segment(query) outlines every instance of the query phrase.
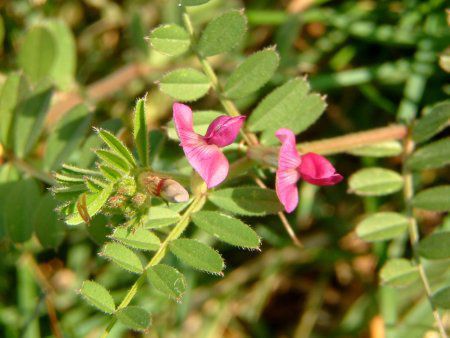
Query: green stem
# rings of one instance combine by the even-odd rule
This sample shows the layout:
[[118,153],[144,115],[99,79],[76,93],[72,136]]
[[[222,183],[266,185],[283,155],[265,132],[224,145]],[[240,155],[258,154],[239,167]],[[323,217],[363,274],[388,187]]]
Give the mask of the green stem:
[[[440,333],[441,338],[448,338],[440,314],[438,310],[432,301],[432,293],[429,280],[417,250],[417,246],[419,242],[419,232],[418,225],[413,213],[413,209],[412,200],[414,196],[413,176],[410,170],[405,165],[403,166],[404,188],[405,213],[409,220],[409,226],[408,226],[410,242],[413,250],[413,254],[414,262],[418,269],[420,277],[434,317]],[[404,151],[404,161],[414,150],[414,143],[409,135],[405,140]]]
[[[170,242],[178,238],[184,231],[188,225],[191,215],[201,207],[205,199],[205,195],[200,195],[195,197],[189,208],[184,213],[179,221],[166,238],[152,258],[145,267],[143,273],[136,281],[129,290],[120,304],[117,308],[117,311],[126,307],[134,297],[139,289],[146,281],[146,270],[152,266],[156,265],[164,258],[167,251],[167,248]],[[117,321],[117,317],[113,317],[100,338],[105,338],[107,337]]]

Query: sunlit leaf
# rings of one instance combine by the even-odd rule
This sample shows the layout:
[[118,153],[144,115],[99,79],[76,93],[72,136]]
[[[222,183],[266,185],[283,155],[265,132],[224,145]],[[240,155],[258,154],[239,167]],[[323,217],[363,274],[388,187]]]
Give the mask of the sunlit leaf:
[[128,173],[130,169],[129,163],[121,156],[117,155],[116,153],[109,150],[99,149],[95,151],[95,152],[100,159],[108,166],[109,166],[115,170],[118,171],[125,173]]
[[98,133],[99,137],[106,143],[113,153],[122,158],[127,162],[129,166],[134,167],[136,166],[135,160],[129,149],[115,136],[110,132],[106,130],[100,129],[99,128]]
[[427,189],[416,194],[413,199],[413,205],[418,208],[428,210],[441,212],[450,211],[450,185],[446,185],[444,186],[440,186]]
[[424,146],[415,151],[411,156],[406,162],[406,164],[410,169],[414,170],[418,170],[438,168],[450,164],[450,137],[449,137]]
[[80,292],[82,296],[89,304],[106,313],[112,314],[115,310],[115,304],[113,299],[109,292],[101,285],[93,281],[87,280],[83,282]]
[[388,285],[394,287],[405,287],[416,281],[419,277],[418,269],[412,265],[410,261],[405,259],[391,259],[386,263],[380,271],[380,276],[382,284]]
[[428,114],[418,120],[416,124],[413,129],[413,133],[412,134],[414,141],[418,143],[426,141],[432,137],[437,134],[450,124],[450,101],[445,101],[439,103],[432,107]]
[[148,229],[152,229],[159,228],[171,225],[176,223],[180,219],[180,215],[176,212],[168,208],[160,207],[151,207],[149,211],[148,217],[144,227]]
[[210,82],[207,76],[197,70],[189,68],[183,68],[171,72],[165,75],[160,81],[159,85],[161,91],[180,101],[194,101],[204,96],[208,91],[210,87]]
[[149,166],[149,143],[147,125],[147,119],[145,105],[145,97],[137,101],[134,114],[134,126],[133,130],[134,140],[137,151],[141,164],[145,167]]
[[386,157],[399,156],[402,152],[402,146],[400,142],[396,141],[388,141],[384,142],[366,146],[357,148],[349,151],[349,153],[356,156],[373,157]]
[[443,309],[450,309],[450,287],[447,286],[439,290],[432,295],[432,303],[436,306]]
[[154,234],[146,229],[138,228],[134,229],[125,227],[116,227],[111,237],[111,238],[116,240],[126,245],[136,249],[154,251],[158,249],[160,245],[160,241],[158,237]]
[[178,0],[181,5],[188,6],[196,6],[208,3],[211,0]]
[[403,180],[402,176],[394,171],[382,168],[366,168],[358,171],[349,177],[349,186],[352,193],[363,196],[380,196],[394,193],[402,189],[403,185]]
[[357,225],[356,230],[357,235],[364,240],[370,242],[387,240],[395,238],[403,234],[407,229],[409,223],[408,218],[403,215],[393,212],[380,212],[369,216]]
[[167,24],[158,27],[152,31],[149,38],[151,46],[159,52],[168,55],[174,56],[182,54],[188,50],[190,46],[191,42],[190,37],[187,31],[183,28],[175,24]]
[[110,242],[104,245],[101,252],[101,256],[105,257],[115,263],[122,268],[131,272],[139,274],[143,272],[143,267],[141,262],[138,256],[134,252],[123,245],[118,243]]
[[182,273],[170,266],[163,264],[159,264],[151,267],[147,270],[147,276],[149,281],[154,288],[160,292],[171,298],[176,300],[180,300],[184,293],[186,288],[186,281]]
[[418,247],[418,251],[421,256],[425,258],[434,260],[435,259],[445,259],[450,258],[450,232],[438,232],[430,235],[426,237],[420,241]]

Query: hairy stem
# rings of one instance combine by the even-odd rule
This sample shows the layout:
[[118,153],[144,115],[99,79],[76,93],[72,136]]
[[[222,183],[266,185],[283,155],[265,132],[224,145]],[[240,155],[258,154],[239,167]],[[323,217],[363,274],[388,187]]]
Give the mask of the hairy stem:
[[[188,209],[184,213],[179,221],[168,235],[152,258],[145,267],[143,273],[136,281],[129,290],[120,304],[117,308],[117,310],[123,309],[129,304],[136,294],[139,289],[146,281],[146,272],[148,268],[157,264],[164,258],[167,251],[167,248],[170,242],[178,238],[184,231],[188,225],[191,215],[198,210],[202,206],[205,199],[205,195],[200,195],[195,197]],[[113,317],[101,336],[102,338],[106,338],[117,321],[117,317]]]
[[[409,226],[408,226],[410,242],[413,250],[413,254],[414,262],[418,269],[421,280],[431,307],[433,315],[437,324],[441,338],[446,338],[448,337],[445,330],[442,319],[438,310],[431,300],[432,293],[429,281],[417,250],[417,245],[419,242],[419,232],[418,225],[413,213],[413,209],[412,200],[414,196],[414,190],[412,172],[403,164],[404,192],[405,211],[409,221]],[[404,161],[414,150],[414,143],[409,134],[405,140],[404,149]]]

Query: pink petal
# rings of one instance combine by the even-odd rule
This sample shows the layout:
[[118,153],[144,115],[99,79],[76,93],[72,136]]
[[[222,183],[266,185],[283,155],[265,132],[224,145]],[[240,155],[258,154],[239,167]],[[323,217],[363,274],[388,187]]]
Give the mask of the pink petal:
[[224,147],[234,142],[246,117],[244,116],[233,117],[227,116],[219,116],[210,124],[204,138],[208,144],[214,144],[220,147]]
[[216,145],[209,145],[203,140],[201,140],[195,144],[191,144],[187,146],[183,146],[183,149],[188,160],[192,167],[194,168],[207,184],[208,188],[214,187],[221,183],[227,176],[229,168],[229,164],[226,157]]
[[298,195],[297,181],[299,180],[300,176],[297,170],[293,169],[286,170],[282,170],[278,169],[276,173],[276,192],[279,199],[285,208],[286,212],[290,213],[297,207],[299,198]]
[[281,147],[279,151],[278,165],[278,169],[280,170],[297,169],[301,162],[301,158],[296,148],[296,142],[294,133],[288,129],[283,128],[278,130],[275,134],[276,136],[282,143]]
[[189,106],[179,103],[174,103],[173,106],[173,117],[175,125],[177,131],[182,130],[194,131],[193,130],[193,115],[192,111]]
[[343,178],[343,176],[337,173],[335,169],[329,161],[324,157],[314,153],[308,153],[302,156],[302,161],[299,170],[302,178],[306,181],[312,184],[323,186],[334,185],[340,182]]

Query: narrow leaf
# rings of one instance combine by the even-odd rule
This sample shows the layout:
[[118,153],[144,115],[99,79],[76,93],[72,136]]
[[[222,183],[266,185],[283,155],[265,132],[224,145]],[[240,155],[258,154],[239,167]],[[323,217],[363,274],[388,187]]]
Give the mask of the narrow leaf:
[[186,288],[186,281],[184,276],[176,269],[170,266],[163,264],[158,264],[158,265],[150,267],[147,272],[147,276],[150,283],[155,289],[169,297],[178,301],[180,300],[184,293]]
[[356,226],[356,231],[357,235],[364,240],[370,242],[387,240],[395,238],[403,234],[407,229],[409,223],[408,218],[403,215],[393,212],[379,212],[366,218]]
[[360,170],[352,175],[349,179],[349,183],[350,191],[358,195],[365,196],[380,196],[394,193],[400,190],[403,186],[403,177],[394,171],[382,168],[375,168],[368,168]]
[[134,134],[134,140],[137,151],[141,164],[145,167],[149,166],[149,143],[147,127],[147,121],[145,105],[145,97],[137,101],[135,109],[134,118],[134,126],[133,130]]
[[120,322],[128,328],[135,331],[145,331],[151,324],[151,317],[149,313],[145,310],[139,307],[135,306],[129,306],[124,308],[117,311],[116,316]]
[[237,46],[242,40],[247,28],[246,25],[247,24],[246,19],[243,13],[236,10],[232,10],[217,17],[210,21],[202,33],[198,45],[198,52],[204,56],[211,56],[223,53],[231,50]]
[[175,24],[166,24],[158,27],[152,31],[149,38],[151,46],[159,52],[168,55],[173,56],[180,55],[188,51],[191,43],[190,37],[187,31],[183,28]]
[[175,99],[183,102],[196,100],[204,96],[208,91],[210,87],[210,82],[207,76],[197,70],[189,68],[184,68],[173,71],[165,75],[161,80],[159,84],[161,91],[169,95]]
[[101,285],[93,281],[87,280],[83,282],[80,293],[85,300],[91,305],[104,312],[110,314],[114,313],[115,309],[115,304],[113,299],[109,292]]
[[418,251],[421,256],[425,258],[434,260],[439,259],[445,259],[450,258],[450,232],[437,232],[439,233],[434,233],[426,237],[420,241],[418,247]]
[[233,217],[212,211],[199,211],[192,216],[192,220],[198,227],[221,240],[235,246],[256,249],[260,246],[260,239],[256,232],[249,227],[248,225]]
[[224,262],[220,254],[210,247],[196,240],[182,238],[170,242],[169,247],[171,252],[186,264],[191,266],[196,269],[217,274],[221,274],[224,267]]
[[72,153],[81,143],[84,138],[90,124],[92,116],[85,105],[80,104],[69,111],[57,122],[55,128],[50,133],[47,143],[46,150],[44,154],[44,169],[48,170],[51,169],[55,170],[65,161],[67,160]]
[[125,227],[116,227],[111,237],[111,238],[116,240],[126,245],[136,249],[154,251],[158,249],[161,243],[159,239],[156,235],[149,231],[141,228],[134,229]]
[[281,211],[282,207],[276,195],[275,191],[268,189],[264,189],[257,187],[239,187],[237,188],[230,188],[214,191],[208,197],[211,202],[221,209],[226,210],[239,215],[250,216],[261,216],[269,214],[275,214]]
[[255,53],[246,59],[231,75],[227,81],[224,88],[224,96],[233,99],[244,97],[256,91],[269,81],[271,79],[277,68],[279,63],[279,57],[275,50],[271,49],[267,49]]
[[114,169],[115,170],[120,171],[125,173],[129,173],[130,167],[127,161],[122,157],[111,151],[102,149],[99,149],[95,151],[95,152],[100,159],[107,165]]
[[450,124],[450,101],[445,101],[439,103],[432,107],[429,113],[417,121],[416,125],[414,126],[412,135],[415,142],[420,143],[428,140],[440,132]]
[[410,158],[406,161],[406,165],[413,170],[418,170],[439,168],[450,164],[450,137],[449,137],[424,146],[415,151]]
[[250,131],[256,132],[261,131],[271,135],[272,141],[277,139],[272,135],[280,128],[289,128],[296,134],[305,130],[315,122],[323,114],[326,105],[323,99],[319,95],[309,93],[310,87],[305,79],[296,78],[277,88],[264,98],[250,116],[247,124]]
[[181,5],[186,6],[196,6],[205,4],[209,2],[211,0],[179,0]]
[[111,150],[113,152],[117,155],[121,157],[132,167],[136,166],[135,160],[129,149],[115,136],[110,132],[106,130],[100,129],[99,128],[98,133],[100,137],[108,146]]
[[112,261],[122,268],[131,272],[141,274],[144,270],[142,264],[138,256],[134,252],[123,245],[118,243],[111,242],[105,244],[102,249],[101,255]]
[[385,142],[379,143],[372,145],[357,148],[353,150],[349,151],[349,153],[355,156],[368,157],[388,157],[399,156],[402,152],[402,146],[400,142],[396,141],[387,141]]
[[442,212],[450,211],[450,185],[445,185],[427,189],[418,193],[413,199],[413,204],[415,207],[427,210]]
[[382,284],[388,285],[394,287],[405,287],[409,285],[415,281],[419,278],[419,274],[417,268],[411,264],[411,262],[405,259],[391,259],[386,263],[380,271],[380,276]]

